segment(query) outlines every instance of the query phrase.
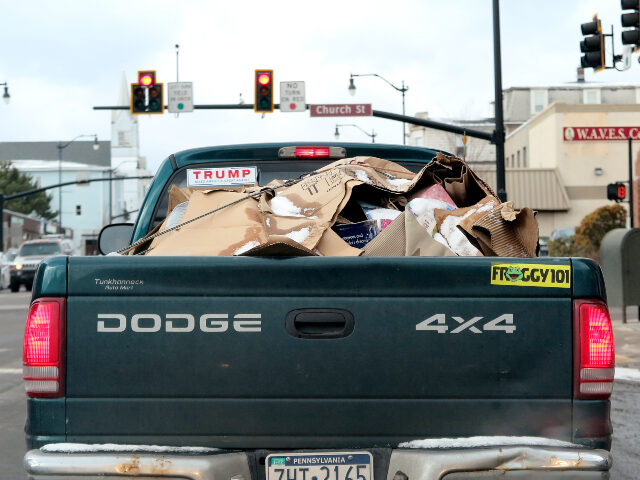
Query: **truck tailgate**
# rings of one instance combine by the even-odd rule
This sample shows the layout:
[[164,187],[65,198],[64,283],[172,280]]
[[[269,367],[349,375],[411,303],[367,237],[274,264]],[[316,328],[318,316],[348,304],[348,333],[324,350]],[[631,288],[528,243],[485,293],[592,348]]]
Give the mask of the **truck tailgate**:
[[[174,443],[239,448],[288,448],[384,446],[416,438],[477,435],[539,435],[571,440],[572,368],[572,306],[570,280],[555,283],[570,267],[569,259],[423,258],[374,258],[116,257],[90,258],[71,257],[69,263],[67,314],[66,434],[69,441],[109,441],[148,442],[159,437],[176,439]],[[508,265],[517,265],[524,278],[506,277]],[[530,280],[542,274],[548,280],[543,284]]]

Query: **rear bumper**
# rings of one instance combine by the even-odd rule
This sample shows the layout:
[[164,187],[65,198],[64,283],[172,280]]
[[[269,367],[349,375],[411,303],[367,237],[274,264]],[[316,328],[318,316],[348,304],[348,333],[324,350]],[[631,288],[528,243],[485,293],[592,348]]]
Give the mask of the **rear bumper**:
[[[538,447],[526,446],[506,446],[500,447],[442,449],[392,449],[388,468],[384,477],[374,480],[391,480],[405,477],[409,480],[465,480],[494,478],[491,473],[499,474],[499,478],[524,479],[608,479],[612,461],[611,455],[608,451],[575,448]],[[25,467],[32,480],[61,480],[70,476],[84,480],[125,477],[144,476],[156,479],[225,480],[264,480],[264,471],[251,474],[249,454],[242,452],[234,452],[170,447],[152,452],[133,446],[103,446],[105,450],[109,447],[120,447],[118,451],[95,451],[95,446],[75,444],[67,453],[32,450],[27,453],[24,460]]]

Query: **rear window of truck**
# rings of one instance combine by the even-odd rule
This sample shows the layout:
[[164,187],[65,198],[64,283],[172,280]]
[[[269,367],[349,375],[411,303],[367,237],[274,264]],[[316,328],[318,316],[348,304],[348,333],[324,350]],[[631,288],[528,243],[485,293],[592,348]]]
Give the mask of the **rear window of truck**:
[[[244,161],[205,163],[186,166],[176,171],[165,186],[160,200],[156,206],[152,222],[149,231],[165,220],[167,214],[170,187],[174,185],[179,188],[187,188],[187,169],[192,168],[199,168],[244,167],[258,167],[258,184],[264,186],[276,179],[285,180],[297,178],[301,175],[309,173],[335,161],[335,159],[325,159],[323,160],[302,160],[268,161],[263,162],[257,161],[250,162]],[[427,162],[422,161],[410,162],[395,161],[399,164],[415,173],[419,172]]]

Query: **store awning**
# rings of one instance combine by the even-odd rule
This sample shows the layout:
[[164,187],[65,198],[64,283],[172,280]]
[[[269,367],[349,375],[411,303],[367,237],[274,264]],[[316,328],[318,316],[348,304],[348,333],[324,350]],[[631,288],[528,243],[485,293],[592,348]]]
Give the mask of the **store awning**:
[[[506,170],[506,185],[508,200],[513,202],[516,209],[528,207],[538,211],[565,211],[570,209],[570,202],[557,169],[514,168]],[[473,168],[474,172],[485,181],[496,191],[496,169]]]

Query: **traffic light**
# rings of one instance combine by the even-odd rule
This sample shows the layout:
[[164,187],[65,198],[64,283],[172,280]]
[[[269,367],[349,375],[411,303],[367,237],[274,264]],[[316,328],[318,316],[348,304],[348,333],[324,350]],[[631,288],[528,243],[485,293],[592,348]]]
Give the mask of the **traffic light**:
[[580,51],[585,54],[581,58],[581,66],[584,68],[593,68],[596,72],[605,69],[605,59],[604,38],[601,27],[601,23],[596,13],[591,22],[581,24],[581,29],[582,33],[585,37],[580,43]]
[[626,197],[626,187],[624,183],[620,182],[615,182],[617,183],[612,183],[607,185],[607,198],[614,201],[618,202],[622,202]]
[[255,70],[255,93],[254,112],[273,112],[274,108],[273,83],[273,70]]
[[623,27],[632,27],[628,30],[622,31],[622,43],[626,45],[633,45],[637,48],[640,48],[640,0],[621,0],[621,4],[622,10],[632,10],[631,12],[623,13],[621,16],[621,22]]
[[131,83],[131,97],[130,110],[131,114],[162,114],[164,110],[163,93],[163,83],[156,83],[156,71],[138,71],[138,83]]

